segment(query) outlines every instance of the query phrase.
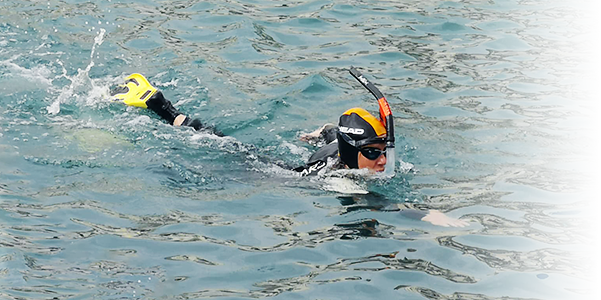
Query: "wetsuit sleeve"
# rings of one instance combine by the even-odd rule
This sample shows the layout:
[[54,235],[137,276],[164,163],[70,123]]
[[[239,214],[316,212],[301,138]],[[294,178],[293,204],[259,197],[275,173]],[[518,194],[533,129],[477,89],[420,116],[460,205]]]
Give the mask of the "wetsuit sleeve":
[[307,164],[312,164],[317,161],[327,161],[328,158],[336,158],[338,155],[338,144],[336,143],[331,143],[327,145],[322,147],[313,154],[311,156],[307,162]]
[[181,126],[187,126],[192,127],[197,131],[203,128],[202,122],[198,119],[190,119],[189,117],[185,117],[187,118],[182,122]]
[[300,175],[303,176],[317,175],[317,173],[327,166],[327,162],[325,161],[314,161],[316,162],[309,163],[303,166],[298,167],[293,169],[294,171],[299,172]]
[[[172,104],[169,100],[165,99],[161,91],[157,91],[154,95],[149,98],[146,102],[147,107],[156,113],[170,124],[173,125],[174,121],[177,116],[182,115]],[[202,129],[202,122],[198,119],[190,119],[187,116],[181,125],[186,126],[192,127],[196,130]]]
[[158,91],[146,101],[147,107],[156,113],[170,124],[172,125],[176,117],[181,114],[177,109],[173,107],[172,103],[169,100],[165,99],[161,91]]
[[329,158],[337,158],[338,148],[337,143],[331,143],[317,150],[309,159],[306,165],[292,169],[295,171],[301,173],[301,176],[315,175],[321,170],[327,166],[327,162]]

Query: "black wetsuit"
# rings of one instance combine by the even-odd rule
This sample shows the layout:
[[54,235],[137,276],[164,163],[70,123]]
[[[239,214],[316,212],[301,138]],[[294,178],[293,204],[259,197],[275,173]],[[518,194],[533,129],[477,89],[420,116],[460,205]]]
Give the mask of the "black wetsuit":
[[[334,125],[327,125],[316,139],[315,142],[322,142],[326,144],[314,153],[309,159],[305,165],[292,169],[304,176],[317,175],[319,171],[328,166],[328,160],[336,159],[336,162],[330,168],[335,169],[343,168],[344,164],[340,159],[338,153],[338,143],[337,139],[338,127]],[[428,210],[423,205],[406,203],[402,204],[387,205],[384,197],[375,193],[371,193],[366,195],[344,196],[340,197],[341,203],[347,208],[347,212],[363,209],[386,211],[400,211],[407,217],[420,220],[428,214]],[[164,98],[163,94],[159,91],[146,102],[147,106],[172,125],[177,116],[181,114],[170,102]],[[196,130],[205,129],[209,129],[219,136],[224,135],[210,127],[204,127],[199,119],[191,119],[187,117],[181,126],[191,126]]]
[[[320,171],[326,167],[328,163],[328,159],[338,159],[338,150],[337,137],[338,127],[334,125],[327,125],[322,131],[315,142],[324,142],[326,145],[321,148],[312,155],[304,166],[297,167],[292,170],[298,172],[303,176],[315,175]],[[148,108],[152,110],[169,123],[173,125],[175,118],[182,113],[175,108],[169,100],[165,99],[162,93],[158,91],[146,101]],[[204,129],[208,129],[219,136],[223,136],[223,134],[211,127],[205,127],[199,119],[191,119],[186,117],[180,126],[188,126],[192,127],[196,130]],[[339,160],[333,167],[337,168],[342,164]]]
[[[314,153],[309,159],[305,165],[292,169],[295,171],[301,173],[301,176],[306,176],[315,175],[327,166],[328,159],[339,159],[338,154],[338,148],[337,137],[338,127],[334,125],[327,125],[322,131],[317,139],[321,142],[325,142],[326,144]],[[341,167],[342,162],[338,161],[332,166],[335,168]]]
[[[170,124],[173,125],[176,117],[182,113],[177,110],[172,104],[169,100],[165,99],[161,91],[157,91],[154,95],[149,98],[146,102],[147,107],[156,113]],[[198,131],[202,129],[207,130],[219,136],[224,136],[222,133],[211,126],[204,126],[200,120],[201,119],[192,119],[186,116],[184,120],[181,124],[181,126],[188,126],[193,128]]]

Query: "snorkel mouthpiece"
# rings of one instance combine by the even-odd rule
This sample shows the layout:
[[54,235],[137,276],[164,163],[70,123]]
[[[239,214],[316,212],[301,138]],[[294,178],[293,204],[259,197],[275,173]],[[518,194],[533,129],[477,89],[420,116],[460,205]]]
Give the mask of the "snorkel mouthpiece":
[[387,142],[386,151],[387,159],[385,167],[385,169],[382,174],[387,177],[393,177],[395,174],[395,160],[396,162],[395,153],[395,149],[394,142],[390,143],[391,142]]
[[349,70],[350,74],[356,79],[377,99],[379,107],[380,119],[386,130],[386,150],[387,160],[383,174],[384,176],[391,177],[395,175],[394,168],[395,170],[395,143],[393,117],[389,104],[384,96],[375,85],[366,78],[355,68],[352,65]]

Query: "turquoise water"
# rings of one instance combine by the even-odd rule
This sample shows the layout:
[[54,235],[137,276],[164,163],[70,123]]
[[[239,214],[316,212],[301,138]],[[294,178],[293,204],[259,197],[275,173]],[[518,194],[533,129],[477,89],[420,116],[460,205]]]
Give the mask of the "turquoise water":
[[[201,298],[360,299],[594,299],[598,297],[597,174],[597,71],[596,15],[587,2],[544,1],[158,1],[0,1],[0,297],[4,299],[196,299]],[[345,110],[358,105],[377,112],[377,103],[346,71],[353,64],[386,94],[395,115],[397,147],[397,175],[391,179],[358,179],[357,185],[384,197],[357,197],[355,204],[346,202],[331,179],[300,178],[282,166],[300,166],[315,149],[297,138],[337,118]],[[143,73],[181,110],[224,132],[227,138],[167,125],[150,112],[109,102],[108,88],[133,72]],[[375,207],[388,207],[407,202],[418,203],[470,222],[467,228],[440,227]]]

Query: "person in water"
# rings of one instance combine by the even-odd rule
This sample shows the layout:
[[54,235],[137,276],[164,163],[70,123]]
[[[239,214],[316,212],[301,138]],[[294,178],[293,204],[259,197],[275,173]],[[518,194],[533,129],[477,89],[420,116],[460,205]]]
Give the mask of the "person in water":
[[[367,169],[373,172],[383,172],[386,165],[386,129],[381,121],[362,108],[352,108],[343,113],[339,121],[339,127],[328,123],[317,131],[303,136],[301,140],[312,142],[320,140],[327,144],[313,154],[309,159],[306,165],[292,169],[299,172],[301,176],[314,175],[325,168],[331,162],[331,168]],[[198,130],[205,128],[199,119],[191,119],[174,107],[171,102],[164,97],[163,93],[152,86],[145,77],[140,74],[132,74],[126,78],[125,84],[114,87],[110,93],[115,99],[123,102],[128,105],[150,109],[170,124],[174,126],[188,126]],[[205,127],[218,135],[223,135],[213,128]]]
[[350,169],[367,169],[371,172],[383,172],[387,163],[386,152],[386,139],[387,131],[381,121],[362,108],[357,107],[347,110],[341,115],[338,126],[331,124],[327,124],[312,133],[301,136],[301,140],[311,143],[321,142],[326,144],[312,155],[309,159],[306,165],[293,169],[303,175],[312,175],[317,173],[322,170],[331,162],[332,168],[337,169],[347,168]]
[[[386,153],[387,147],[387,129],[381,121],[362,108],[353,108],[346,111],[341,115],[338,126],[328,123],[312,133],[301,136],[301,140],[312,143],[324,141],[325,145],[313,154],[305,165],[292,169],[302,176],[315,175],[329,166],[333,169],[366,169],[374,173],[384,171],[387,161]],[[150,109],[170,124],[174,126],[187,126],[197,130],[206,129],[220,136],[224,136],[212,127],[205,127],[199,119],[191,119],[174,107],[170,101],[165,98],[162,92],[153,87],[143,75],[133,74],[126,78],[125,83],[112,88],[110,92],[114,100],[120,101],[128,105]],[[400,210],[405,216],[445,227],[463,227],[468,225],[467,221],[451,218],[437,210],[420,208],[416,209],[407,204],[399,204],[394,207],[373,204],[374,201],[358,195],[350,197],[341,197],[341,203],[349,207],[349,211],[359,209],[383,210],[388,211]]]

